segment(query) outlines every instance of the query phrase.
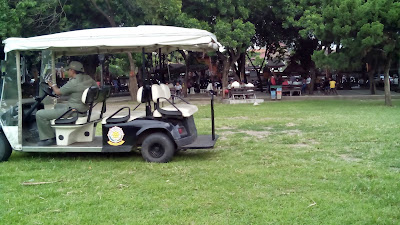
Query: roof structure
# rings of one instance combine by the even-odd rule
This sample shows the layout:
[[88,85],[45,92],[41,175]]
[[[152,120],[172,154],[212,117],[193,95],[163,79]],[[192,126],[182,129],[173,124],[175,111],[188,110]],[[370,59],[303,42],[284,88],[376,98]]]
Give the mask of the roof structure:
[[216,36],[208,31],[198,29],[167,26],[143,25],[136,27],[119,27],[101,28],[72,31],[27,38],[9,38],[3,41],[5,45],[4,50],[5,53],[16,50],[22,51],[31,50],[52,50],[57,56],[66,55],[82,55],[112,53],[129,52],[140,52],[144,49],[145,52],[157,52],[161,49],[162,53],[167,53],[177,50],[186,50],[203,52],[210,51],[214,51],[222,46],[218,42]]
[[287,66],[283,72],[284,74],[288,74],[289,75],[293,73],[300,74],[305,74],[306,72],[302,66],[297,63],[293,61],[291,61],[288,66]]
[[268,60],[266,64],[267,67],[272,68],[278,68],[283,67],[286,65],[280,60]]

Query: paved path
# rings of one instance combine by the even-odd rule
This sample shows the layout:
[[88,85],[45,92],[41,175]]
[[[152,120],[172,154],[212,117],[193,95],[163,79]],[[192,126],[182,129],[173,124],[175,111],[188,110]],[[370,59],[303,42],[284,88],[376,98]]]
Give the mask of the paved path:
[[[301,96],[282,96],[282,100],[313,100],[334,99],[372,99],[370,100],[377,99],[384,99],[384,91],[378,90],[376,95],[370,95],[369,90],[365,89],[354,89],[352,90],[338,90],[338,95],[324,95],[323,93],[315,92],[311,95],[306,94]],[[185,99],[196,104],[207,104],[210,100],[210,95],[206,94],[192,94],[194,95],[189,95]],[[111,97],[107,102],[124,102],[131,101],[130,96],[120,96],[116,97]],[[270,101],[271,97],[269,93],[261,92],[256,91],[257,98],[262,99],[266,101]],[[392,99],[400,99],[400,93],[395,92],[391,92]],[[215,99],[216,103],[221,101],[221,96],[216,96]]]
[[[282,96],[282,101],[288,100],[292,101],[303,100],[315,100],[338,99],[367,99],[373,100],[375,99],[384,100],[384,91],[377,91],[377,95],[370,95],[369,90],[361,89],[357,89],[355,90],[338,90],[338,95],[326,95],[316,92],[312,95],[292,96]],[[132,110],[138,103],[132,101],[130,96],[127,95],[123,96],[110,97],[107,101],[107,110],[105,114],[107,116],[113,113],[119,109],[123,106],[129,106]],[[192,94],[184,99],[196,105],[205,105],[210,104],[211,95],[205,94]],[[264,92],[256,92],[257,99],[264,99],[264,101],[272,101],[270,95]],[[400,99],[400,93],[392,92],[392,99]],[[215,102],[222,102],[221,96],[215,96]],[[145,103],[143,104],[137,110],[144,110]],[[101,103],[100,105],[95,107],[100,107]],[[96,109],[100,111],[100,108]]]

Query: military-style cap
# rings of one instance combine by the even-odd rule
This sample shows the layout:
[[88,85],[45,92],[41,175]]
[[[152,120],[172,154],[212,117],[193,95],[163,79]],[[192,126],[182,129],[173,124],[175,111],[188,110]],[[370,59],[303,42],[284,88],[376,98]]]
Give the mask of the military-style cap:
[[77,61],[71,61],[69,65],[65,68],[67,69],[65,70],[72,69],[76,71],[84,72],[84,69],[83,64]]

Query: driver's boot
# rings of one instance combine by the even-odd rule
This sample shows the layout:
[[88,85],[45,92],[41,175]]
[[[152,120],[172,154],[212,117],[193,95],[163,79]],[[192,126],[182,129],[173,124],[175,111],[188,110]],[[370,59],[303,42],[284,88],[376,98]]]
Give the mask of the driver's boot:
[[56,139],[54,136],[54,138],[43,140],[42,140],[38,142],[38,146],[48,146],[55,145],[56,143]]

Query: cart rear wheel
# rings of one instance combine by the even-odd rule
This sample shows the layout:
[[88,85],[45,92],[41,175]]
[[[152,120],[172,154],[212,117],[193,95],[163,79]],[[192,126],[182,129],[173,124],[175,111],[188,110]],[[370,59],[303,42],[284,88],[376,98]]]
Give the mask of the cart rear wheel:
[[9,158],[12,152],[12,149],[8,141],[3,132],[4,131],[0,131],[0,162],[7,161]]
[[150,135],[145,138],[142,144],[141,153],[143,158],[148,162],[153,162],[164,163],[169,162],[172,158],[174,154],[175,150],[175,146],[171,139],[166,134],[160,133],[155,133]]

